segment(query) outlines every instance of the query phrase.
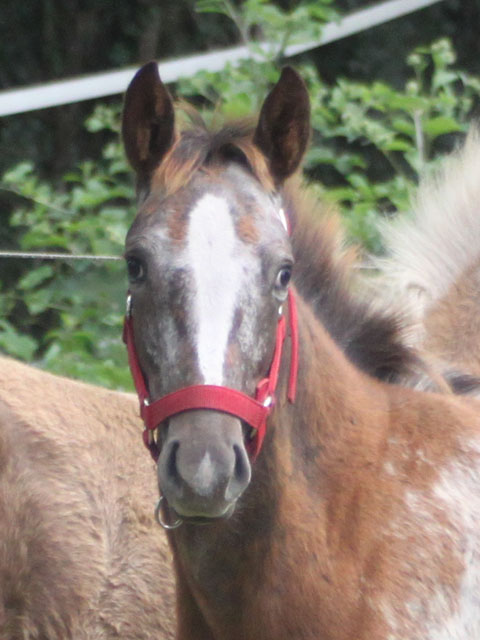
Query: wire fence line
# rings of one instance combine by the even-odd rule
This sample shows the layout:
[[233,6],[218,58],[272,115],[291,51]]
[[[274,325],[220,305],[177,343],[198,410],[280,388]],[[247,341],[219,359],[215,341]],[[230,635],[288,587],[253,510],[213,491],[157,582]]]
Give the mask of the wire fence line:
[[[53,107],[123,93],[138,67],[129,67],[122,70],[97,74],[30,87],[0,92],[0,116],[14,115],[48,107]],[[365,9],[356,11],[336,22],[328,23],[324,28],[320,40],[288,46],[285,51],[285,56],[290,57],[341,39],[395,19],[437,3],[444,0],[386,0]],[[242,60],[250,58],[252,54],[246,46],[239,46],[232,48],[160,63],[161,74],[164,82],[171,83],[182,77],[190,77],[199,71],[220,71],[226,63],[237,64]],[[266,43],[263,48],[269,49]]]
[[107,255],[72,254],[60,253],[32,252],[12,251],[0,250],[0,258],[32,259],[64,260],[82,260],[105,261],[116,261],[123,260],[123,256]]

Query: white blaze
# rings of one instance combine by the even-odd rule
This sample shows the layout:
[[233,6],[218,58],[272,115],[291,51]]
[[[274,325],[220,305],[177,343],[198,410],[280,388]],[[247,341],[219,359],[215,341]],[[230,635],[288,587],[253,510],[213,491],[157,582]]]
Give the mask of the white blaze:
[[233,257],[236,241],[235,229],[226,199],[206,193],[197,203],[191,212],[188,233],[188,260],[193,272],[196,291],[194,304],[197,326],[197,351],[200,370],[206,384],[222,385],[223,381],[223,369],[229,334],[232,326],[236,299],[241,280],[242,266]]
[[284,228],[288,235],[288,224],[285,212],[283,208],[280,208],[278,211],[278,215],[282,224]]

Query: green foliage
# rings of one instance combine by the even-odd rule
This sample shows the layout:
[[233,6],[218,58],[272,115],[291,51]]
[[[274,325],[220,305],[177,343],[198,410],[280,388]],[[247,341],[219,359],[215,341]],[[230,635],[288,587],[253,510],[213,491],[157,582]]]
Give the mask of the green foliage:
[[[450,134],[465,131],[474,100],[480,91],[479,79],[451,68],[455,58],[449,40],[443,39],[428,47],[419,48],[408,58],[408,63],[413,69],[415,77],[400,91],[380,82],[368,85],[340,79],[333,88],[325,88],[314,78],[310,82],[313,99],[312,123],[314,131],[314,150],[322,147],[330,142],[330,149],[342,149],[340,156],[334,153],[324,158],[343,178],[344,184],[330,189],[330,194],[340,204],[352,235],[374,251],[381,251],[377,220],[378,216],[408,209],[411,195],[421,174],[435,163],[436,151],[441,150],[441,140]],[[315,168],[315,155],[307,157],[307,167]],[[368,164],[374,164],[373,171]]]
[[[115,387],[130,388],[131,384],[123,345],[120,340],[126,288],[123,261],[62,260],[50,261],[35,259],[28,262],[14,280],[2,278],[0,296],[2,315],[0,322],[0,346],[4,352],[25,360],[33,360],[52,371]],[[126,232],[133,216],[134,193],[126,176],[127,167],[116,133],[118,126],[118,109],[99,107],[86,123],[90,131],[110,130],[116,134],[105,147],[101,161],[82,163],[77,170],[65,176],[63,188],[59,189],[39,179],[30,163],[19,164],[3,176],[2,187],[21,197],[23,204],[15,209],[10,218],[10,225],[16,231],[19,250],[49,251],[71,254],[108,255],[121,256]]]
[[[418,175],[427,160],[431,159],[434,142],[439,136],[464,130],[475,97],[480,88],[478,79],[450,69],[455,57],[448,40],[440,40],[429,48],[423,47],[416,50],[409,58],[408,62],[415,72],[415,78],[408,82],[403,91],[398,91],[379,81],[369,85],[342,80],[329,92],[320,92],[319,100],[314,102],[313,127],[323,135],[344,137],[351,143],[358,140],[374,145],[392,165],[397,172]],[[427,71],[432,73],[429,81]]]
[[238,29],[242,41],[248,52],[248,57],[238,66],[227,64],[220,73],[200,72],[192,78],[181,80],[178,87],[179,94],[183,96],[202,96],[212,104],[221,105],[221,113],[227,117],[241,117],[250,114],[258,109],[266,93],[278,77],[278,66],[288,45],[318,40],[326,22],[336,19],[338,15],[333,6],[333,0],[317,0],[297,3],[290,11],[283,11],[268,0],[247,0],[236,7],[230,0],[197,0],[196,7],[197,12],[220,13],[230,18]]
[[[408,59],[413,76],[401,91],[383,82],[361,83],[339,78],[333,87],[323,83],[313,65],[304,61],[297,67],[307,83],[312,100],[312,144],[306,159],[306,176],[325,199],[338,203],[351,237],[372,251],[382,251],[377,229],[379,217],[408,209],[410,196],[420,173],[430,166],[446,137],[464,131],[474,99],[480,92],[480,80],[454,68],[455,57],[448,40],[415,50]],[[57,372],[116,387],[131,388],[124,347],[120,339],[126,286],[122,262],[54,261],[35,260],[4,271],[0,282],[0,348],[5,352]],[[97,255],[122,253],[125,233],[133,216],[133,194],[123,153],[118,142],[120,106],[98,106],[85,124],[90,134],[110,137],[99,160],[84,162],[66,176],[60,188],[40,179],[30,163],[21,163],[3,175],[2,188],[14,194],[20,204],[11,213],[8,225],[20,249]],[[229,64],[219,73],[201,72],[178,83],[176,94],[197,104],[208,122],[216,119],[219,111],[227,117],[243,117],[257,110],[270,86],[276,81],[284,50],[290,43],[318,39],[323,24],[336,15],[331,0],[300,2],[291,11],[283,11],[266,0],[250,0],[236,5],[228,0],[198,0],[196,9],[202,13],[219,12],[233,19],[249,52],[249,58],[234,66]]]
[[317,40],[321,34],[322,27],[325,23],[339,17],[332,5],[334,0],[318,0],[307,2],[299,2],[290,11],[284,11],[268,0],[246,0],[237,6],[229,0],[197,0],[196,9],[198,13],[220,13],[230,18],[238,28],[242,40],[249,50],[251,56],[258,61],[277,61],[283,56],[287,46],[297,43]]

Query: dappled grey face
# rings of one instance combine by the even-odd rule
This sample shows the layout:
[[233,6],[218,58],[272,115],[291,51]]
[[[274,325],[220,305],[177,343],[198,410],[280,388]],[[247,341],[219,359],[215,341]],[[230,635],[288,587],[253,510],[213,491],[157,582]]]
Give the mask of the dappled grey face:
[[129,269],[136,346],[148,383],[152,399],[181,387],[196,384],[226,385],[252,394],[258,381],[266,375],[272,354],[279,308],[284,300],[292,261],[287,234],[280,215],[278,199],[267,195],[254,177],[244,168],[233,163],[222,170],[198,173],[187,186],[163,201],[153,194],[146,201],[128,235],[126,253]]
[[[232,123],[213,133],[201,125],[176,133],[173,101],[159,76],[156,62],[141,67],[127,89],[122,124],[122,133],[126,154],[137,175],[137,193],[146,200],[128,236],[126,253],[129,268],[135,349],[148,384],[151,401],[180,388],[201,384],[224,385],[253,396],[257,383],[266,376],[273,354],[279,308],[286,298],[292,258],[286,231],[279,212],[279,202],[269,194],[297,170],[307,145],[310,131],[308,93],[304,82],[292,68],[285,66],[278,81],[264,101],[255,130],[245,123]],[[168,504],[183,518],[227,518],[250,482],[251,467],[245,444],[250,435],[238,417],[213,408],[178,412],[159,426],[161,448],[157,466],[159,487]]]

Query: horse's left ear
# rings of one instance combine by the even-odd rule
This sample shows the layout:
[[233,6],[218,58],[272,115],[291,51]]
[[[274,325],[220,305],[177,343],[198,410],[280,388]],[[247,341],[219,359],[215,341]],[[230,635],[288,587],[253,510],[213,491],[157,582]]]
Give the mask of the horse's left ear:
[[307,89],[303,80],[293,68],[288,66],[283,68],[280,78],[275,86],[264,101],[254,136],[254,142],[267,158],[272,176],[276,184],[280,184],[298,168],[307,146],[310,133],[310,103]]
[[174,136],[174,113],[173,102],[159,75],[157,62],[150,62],[145,65],[136,73],[128,88],[125,96],[122,125],[122,136],[127,157],[132,167],[137,174],[137,179],[140,184],[148,182],[154,169],[158,166],[172,144]]

